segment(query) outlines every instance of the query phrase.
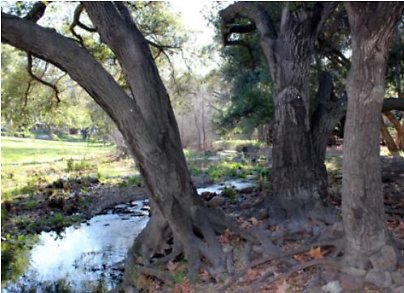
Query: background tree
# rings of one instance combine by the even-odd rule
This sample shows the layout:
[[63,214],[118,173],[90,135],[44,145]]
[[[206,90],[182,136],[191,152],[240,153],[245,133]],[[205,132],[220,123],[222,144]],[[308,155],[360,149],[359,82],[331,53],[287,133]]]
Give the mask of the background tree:
[[342,195],[342,211],[347,240],[347,246],[345,252],[345,258],[350,265],[366,269],[370,259],[375,270],[394,269],[397,261],[394,250],[388,243],[388,237],[385,225],[383,196],[381,183],[380,144],[379,138],[380,118],[385,89],[385,77],[389,45],[391,37],[398,20],[402,17],[404,10],[404,3],[400,2],[387,3],[383,2],[374,2],[364,3],[347,2],[345,6],[348,13],[351,32],[352,48],[352,64],[347,81],[348,107],[345,128]]
[[[266,57],[270,69],[271,79],[274,85],[272,90],[274,111],[273,150],[273,187],[276,200],[289,217],[308,215],[319,216],[318,210],[314,215],[315,205],[321,210],[321,198],[327,194],[327,176],[323,165],[328,134],[334,126],[340,115],[337,107],[340,101],[336,99],[332,92],[332,84],[329,75],[323,75],[322,82],[315,102],[310,106],[309,76],[310,66],[314,51],[314,47],[317,37],[327,18],[335,7],[333,3],[302,4],[297,7],[284,7],[279,27],[277,27],[270,14],[260,3],[238,2],[221,11],[223,40],[225,45],[231,45],[234,33],[245,33],[257,29],[260,34],[261,47]],[[246,17],[253,22],[246,25],[239,22],[240,17]]]

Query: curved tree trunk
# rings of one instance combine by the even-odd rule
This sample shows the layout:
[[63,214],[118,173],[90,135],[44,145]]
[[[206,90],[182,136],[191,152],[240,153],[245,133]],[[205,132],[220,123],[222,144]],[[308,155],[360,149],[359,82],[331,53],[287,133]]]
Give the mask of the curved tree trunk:
[[53,30],[41,27],[30,21],[2,13],[2,41],[51,63],[66,72],[86,90],[90,95],[110,116],[121,132],[132,154],[137,160],[137,164],[149,190],[149,198],[153,209],[151,218],[145,229],[137,239],[129,257],[125,278],[127,284],[131,285],[137,256],[141,256],[145,265],[149,264],[154,253],[167,253],[167,241],[172,239],[171,253],[166,259],[174,258],[183,252],[188,261],[190,275],[194,275],[198,272],[202,256],[211,266],[211,272],[219,276],[226,268],[226,257],[216,236],[227,228],[236,230],[247,238],[254,239],[249,234],[242,231],[220,211],[208,209],[198,196],[190,177],[182,150],[179,132],[166,90],[160,78],[146,41],[135,25],[128,11],[122,2],[83,2],[90,18],[103,40],[114,53],[123,68],[126,80],[131,90],[131,95],[127,94],[104,68],[83,48],[78,46],[74,41],[59,34]]
[[[365,3],[347,2],[345,5],[347,10],[351,29],[352,43],[352,63],[347,82],[347,90],[349,98],[345,129],[342,195],[342,205],[343,221],[347,238],[347,246],[345,250],[345,258],[350,265],[366,269],[370,259],[375,270],[395,269],[396,259],[391,257],[394,252],[392,247],[387,245],[388,239],[385,225],[383,195],[382,191],[379,135],[380,125],[380,113],[382,108],[384,93],[384,83],[387,59],[389,40],[396,24],[403,12],[404,2],[369,2]],[[379,261],[385,258],[384,262]],[[381,268],[380,264],[385,264]]]

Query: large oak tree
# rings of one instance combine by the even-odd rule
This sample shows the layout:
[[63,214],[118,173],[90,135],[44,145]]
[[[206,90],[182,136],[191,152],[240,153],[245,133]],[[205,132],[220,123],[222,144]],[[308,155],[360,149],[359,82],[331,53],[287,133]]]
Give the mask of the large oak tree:
[[[320,85],[314,106],[310,105],[309,86],[310,64],[312,60],[314,51],[314,45],[326,19],[334,9],[336,4],[331,2],[306,5],[293,11],[286,6],[284,7],[279,27],[276,27],[270,15],[260,3],[250,2],[238,2],[221,11],[223,41],[225,45],[239,44],[232,36],[238,33],[245,33],[257,29],[260,35],[261,47],[269,66],[273,84],[274,125],[273,134],[273,190],[274,196],[287,217],[291,218],[305,216],[322,217],[322,201],[327,193],[327,176],[324,164],[325,152],[328,135],[340,117],[344,99],[338,99],[333,95],[331,78],[329,74],[324,73],[321,77]],[[248,19],[252,22],[245,25],[239,23],[241,16]]]
[[[24,18],[2,13],[1,40],[36,57],[51,63],[69,74],[104,110],[116,124],[135,159],[149,191],[149,198],[152,208],[152,215],[146,227],[137,238],[129,257],[125,280],[130,284],[133,280],[133,270],[137,256],[141,256],[145,265],[150,264],[152,256],[156,253],[166,253],[168,247],[171,253],[159,261],[169,261],[182,253],[187,257],[190,276],[198,273],[202,257],[210,264],[211,272],[218,276],[226,269],[226,256],[216,236],[228,227],[254,241],[250,233],[241,230],[219,210],[208,209],[198,196],[190,177],[182,150],[178,128],[167,92],[160,77],[146,40],[139,30],[126,6],[121,2],[83,2],[84,7],[94,27],[90,30],[98,32],[102,41],[110,48],[122,67],[128,91],[121,87],[88,50],[79,42],[62,35],[52,29],[39,26],[35,22],[44,14],[46,7],[44,3],[38,2],[30,13]],[[166,246],[169,239],[172,248]]]

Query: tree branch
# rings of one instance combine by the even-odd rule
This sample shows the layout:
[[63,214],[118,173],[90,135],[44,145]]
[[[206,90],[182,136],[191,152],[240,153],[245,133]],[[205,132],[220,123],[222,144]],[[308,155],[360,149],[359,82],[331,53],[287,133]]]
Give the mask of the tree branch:
[[[277,33],[270,16],[261,5],[254,4],[250,2],[237,2],[220,11],[219,14],[221,18],[221,31],[224,45],[227,45],[229,38],[232,33],[243,33],[252,31],[254,25],[260,33],[262,39],[268,38],[273,41],[277,38]],[[234,23],[236,16],[242,16],[250,19],[255,23],[245,26],[235,25]]]
[[56,100],[57,100],[57,103],[60,103],[59,93],[60,93],[56,85],[50,83],[40,78],[33,73],[32,68],[32,55],[28,53],[27,56],[28,63],[27,64],[27,70],[32,79],[33,79],[49,87],[54,91]]
[[[45,14],[45,12],[47,5],[44,1],[38,1],[40,2],[36,2],[33,7],[24,18],[25,19],[31,21],[35,23]],[[50,3],[52,2],[47,2]]]
[[[2,12],[1,40],[5,43],[9,44],[30,54],[53,64],[65,72],[69,73],[72,79],[78,82],[111,117],[118,117],[125,111],[131,108],[141,124],[144,119],[136,112],[140,112],[130,98],[120,86],[115,82],[113,78],[91,55],[88,51],[80,47],[73,41],[59,34],[53,30],[39,26],[31,22],[12,15],[6,14]],[[111,99],[115,101],[112,106]]]
[[324,50],[325,54],[330,61],[334,60],[335,61],[341,65],[347,70],[349,70],[351,65],[351,63],[349,59],[344,56],[341,52],[330,43],[328,42],[323,38],[319,37],[318,40],[319,46]]
[[404,99],[398,98],[394,98],[390,97],[383,100],[383,107],[382,112],[387,112],[391,110],[395,110],[404,111]]
[[319,88],[316,97],[316,103],[314,106],[314,111],[311,120],[312,127],[311,129],[312,133],[313,145],[316,152],[321,158],[325,158],[325,153],[328,136],[335,127],[335,126],[346,113],[347,99],[346,93],[338,99],[334,94],[334,89],[331,74],[327,72],[321,72],[319,80]]

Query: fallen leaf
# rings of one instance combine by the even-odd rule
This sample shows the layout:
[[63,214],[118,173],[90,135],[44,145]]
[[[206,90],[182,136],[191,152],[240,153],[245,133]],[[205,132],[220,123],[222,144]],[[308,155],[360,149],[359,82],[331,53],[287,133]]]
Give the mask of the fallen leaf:
[[298,255],[294,255],[293,258],[298,261],[301,262],[302,262],[306,260],[306,255],[304,254],[296,254]]
[[317,247],[317,248],[312,247],[308,253],[306,254],[309,256],[314,259],[320,259],[324,257],[325,251],[321,251],[321,247]]

